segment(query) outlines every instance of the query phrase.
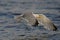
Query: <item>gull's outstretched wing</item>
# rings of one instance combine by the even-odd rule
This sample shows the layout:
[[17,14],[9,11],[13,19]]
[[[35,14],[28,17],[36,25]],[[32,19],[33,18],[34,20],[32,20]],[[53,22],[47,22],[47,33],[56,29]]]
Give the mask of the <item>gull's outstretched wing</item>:
[[55,25],[53,24],[51,20],[44,15],[42,14],[32,14],[35,16],[39,23],[42,23],[45,29],[56,31],[57,29]]
[[32,14],[33,13],[25,13],[21,16],[19,16],[15,17],[16,21],[19,22],[22,20],[25,20],[29,25],[36,26],[38,25],[38,21],[36,19]]
[[22,16],[20,15],[16,16],[14,16],[15,21],[18,23],[19,23],[23,20],[24,20]]
[[38,21],[37,20],[33,15],[32,13],[24,13],[24,15],[22,16],[27,22],[33,26],[37,26],[38,25]]

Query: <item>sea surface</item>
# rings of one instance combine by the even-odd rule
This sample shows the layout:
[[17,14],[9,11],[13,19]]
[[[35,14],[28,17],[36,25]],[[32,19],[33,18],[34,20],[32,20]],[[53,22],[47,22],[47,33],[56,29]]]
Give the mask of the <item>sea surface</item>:
[[[0,40],[60,40],[60,0],[0,0]],[[58,31],[50,31],[43,28],[43,26],[39,26],[30,28],[30,26],[26,25],[26,23],[27,22],[23,21],[19,23],[16,22],[14,18],[14,17],[19,15],[23,13],[25,13],[26,12],[32,12],[46,15],[51,21],[52,19],[52,21],[56,26],[58,29]]]

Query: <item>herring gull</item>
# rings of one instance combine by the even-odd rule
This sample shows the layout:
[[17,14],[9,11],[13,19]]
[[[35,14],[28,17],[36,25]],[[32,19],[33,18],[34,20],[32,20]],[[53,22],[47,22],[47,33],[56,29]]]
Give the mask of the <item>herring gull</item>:
[[37,25],[42,23],[42,25],[43,25],[45,29],[55,31],[57,30],[57,28],[49,18],[42,14],[38,14],[30,13],[24,13],[24,14],[16,17],[14,18],[18,21],[16,22],[20,22],[21,20],[22,19],[29,23],[31,26],[39,26]]

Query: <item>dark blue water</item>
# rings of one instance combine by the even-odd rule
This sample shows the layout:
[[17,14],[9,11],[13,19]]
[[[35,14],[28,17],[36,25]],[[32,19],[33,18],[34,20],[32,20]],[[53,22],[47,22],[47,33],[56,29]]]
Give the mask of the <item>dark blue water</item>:
[[[0,40],[60,40],[60,0],[0,0]],[[46,30],[44,28],[40,26],[36,27],[33,27],[31,28],[27,25],[26,24],[23,20],[21,23],[16,23],[14,19],[14,15],[15,16],[19,15],[25,12],[29,12],[40,13],[45,15],[50,19],[51,19],[53,23],[57,26],[58,30],[59,31],[53,31],[55,32]]]

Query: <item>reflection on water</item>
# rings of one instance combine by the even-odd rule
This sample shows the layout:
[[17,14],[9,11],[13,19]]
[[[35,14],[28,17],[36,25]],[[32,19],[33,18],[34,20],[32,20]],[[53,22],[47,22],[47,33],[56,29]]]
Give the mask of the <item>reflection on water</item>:
[[[0,40],[60,40],[60,30],[59,32],[60,28],[59,25],[60,27],[60,0],[53,0],[55,1],[51,0],[16,0],[18,1],[14,0],[0,0]],[[31,28],[31,27],[25,24],[27,23],[23,21],[20,23],[16,23],[14,19],[14,15],[15,16],[22,14],[23,12],[27,12],[25,11],[31,11],[32,12],[33,11],[35,13],[41,13],[45,15],[52,20],[53,23],[57,26],[58,30],[59,31],[53,31],[55,32],[51,31],[45,30],[42,26],[34,27]]]

